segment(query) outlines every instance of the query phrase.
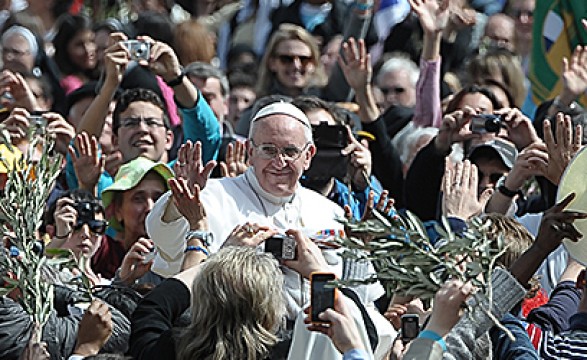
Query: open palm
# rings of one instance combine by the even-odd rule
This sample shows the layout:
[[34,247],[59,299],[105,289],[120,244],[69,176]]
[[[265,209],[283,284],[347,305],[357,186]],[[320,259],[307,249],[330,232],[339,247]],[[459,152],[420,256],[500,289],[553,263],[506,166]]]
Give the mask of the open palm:
[[414,12],[418,15],[420,23],[424,31],[428,33],[437,33],[443,31],[446,26],[447,26],[449,18],[449,4],[450,0],[408,0]]

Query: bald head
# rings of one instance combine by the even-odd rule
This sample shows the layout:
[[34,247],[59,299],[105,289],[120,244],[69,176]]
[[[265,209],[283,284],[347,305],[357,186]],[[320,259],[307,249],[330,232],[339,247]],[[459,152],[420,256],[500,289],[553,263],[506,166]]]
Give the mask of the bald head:
[[485,29],[484,38],[489,40],[492,45],[505,48],[512,51],[514,50],[515,22],[511,17],[505,14],[500,13],[489,16]]

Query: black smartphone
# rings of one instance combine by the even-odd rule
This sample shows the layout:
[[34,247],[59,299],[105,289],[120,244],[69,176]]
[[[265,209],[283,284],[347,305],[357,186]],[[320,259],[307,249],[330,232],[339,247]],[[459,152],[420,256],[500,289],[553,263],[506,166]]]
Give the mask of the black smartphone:
[[328,125],[326,122],[321,124],[312,126],[313,137],[314,143],[317,149],[316,153],[312,160],[310,167],[304,173],[304,180],[311,181],[329,180],[333,177],[341,180],[345,178],[348,170],[349,159],[348,155],[342,155],[341,150],[348,146],[348,135],[346,127],[341,125]]
[[335,273],[325,273],[317,272],[310,275],[311,293],[310,318],[312,323],[324,324],[330,322],[319,319],[318,315],[326,310],[330,308],[334,309],[335,300],[337,295],[337,291],[336,288],[329,286],[328,283],[336,279]]
[[401,336],[403,343],[407,343],[414,339],[419,335],[420,329],[419,320],[419,316],[415,314],[406,314],[401,317]]
[[284,235],[275,235],[265,240],[264,244],[265,248],[265,252],[271,253],[278,259],[288,260],[292,260],[296,259],[296,244],[295,240],[291,237]]

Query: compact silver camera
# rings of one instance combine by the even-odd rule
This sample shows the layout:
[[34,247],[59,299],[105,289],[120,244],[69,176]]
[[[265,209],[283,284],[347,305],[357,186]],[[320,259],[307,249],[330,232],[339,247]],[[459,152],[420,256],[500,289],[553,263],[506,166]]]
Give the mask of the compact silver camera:
[[32,115],[28,117],[29,123],[29,127],[34,135],[41,135],[45,133],[48,122],[47,121],[42,115]]
[[479,134],[493,133],[497,133],[503,128],[505,128],[505,124],[501,117],[497,115],[489,114],[481,114],[475,116],[471,119],[470,128],[471,132]]
[[294,238],[284,235],[276,235],[264,241],[265,248],[265,252],[271,253],[278,259],[288,260],[292,260],[296,259],[296,243]]
[[142,41],[136,40],[129,40],[121,42],[128,50],[130,54],[130,59],[136,61],[144,60],[148,61],[150,57],[150,43]]

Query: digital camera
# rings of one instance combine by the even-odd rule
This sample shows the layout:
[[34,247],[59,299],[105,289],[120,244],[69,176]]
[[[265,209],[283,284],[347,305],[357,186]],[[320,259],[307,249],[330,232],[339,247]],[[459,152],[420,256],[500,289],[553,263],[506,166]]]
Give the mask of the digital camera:
[[497,133],[506,126],[500,116],[492,114],[481,114],[473,117],[470,124],[470,128],[473,133],[481,134],[492,133]]
[[150,57],[150,43],[138,40],[128,40],[122,42],[123,44],[128,50],[130,54],[130,59],[136,61],[144,60],[148,61]]
[[265,252],[273,254],[277,259],[290,260],[294,260],[296,257],[296,243],[294,238],[284,235],[275,235],[268,239],[264,242],[265,248]]
[[45,133],[48,122],[47,121],[42,115],[30,115],[28,119],[29,121],[29,127],[34,135],[41,135]]

